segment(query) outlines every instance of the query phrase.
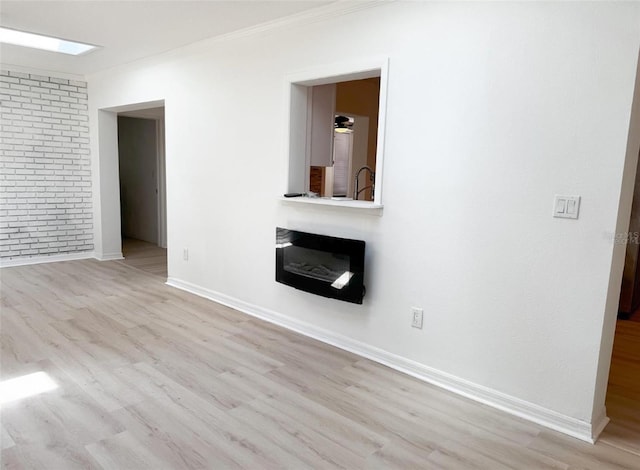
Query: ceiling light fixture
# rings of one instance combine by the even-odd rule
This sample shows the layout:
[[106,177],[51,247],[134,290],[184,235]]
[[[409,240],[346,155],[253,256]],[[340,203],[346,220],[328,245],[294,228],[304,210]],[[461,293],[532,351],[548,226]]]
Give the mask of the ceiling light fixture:
[[98,46],[82,43],[31,33],[0,27],[0,43],[3,43],[27,47],[73,55],[79,55],[87,53],[98,48]]
[[335,132],[340,133],[354,133],[352,128],[354,124],[354,119],[346,116],[336,115],[334,122],[334,128]]

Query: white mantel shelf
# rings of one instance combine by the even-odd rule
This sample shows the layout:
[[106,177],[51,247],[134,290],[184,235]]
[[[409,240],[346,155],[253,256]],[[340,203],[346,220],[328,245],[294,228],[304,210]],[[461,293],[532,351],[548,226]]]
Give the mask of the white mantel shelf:
[[311,206],[324,207],[332,209],[341,209],[361,211],[366,214],[382,216],[383,205],[366,201],[354,200],[336,200],[328,198],[293,197],[292,198],[280,197],[279,199],[284,203],[289,203],[295,205],[302,205],[306,204]]

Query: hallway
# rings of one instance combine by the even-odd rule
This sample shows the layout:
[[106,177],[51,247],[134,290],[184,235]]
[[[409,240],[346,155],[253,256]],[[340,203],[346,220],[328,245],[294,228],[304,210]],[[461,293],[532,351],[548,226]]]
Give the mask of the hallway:
[[167,275],[167,250],[149,242],[128,238],[123,238],[122,245],[122,251],[125,259],[120,262],[128,266],[139,269],[151,274],[163,277],[166,281]]

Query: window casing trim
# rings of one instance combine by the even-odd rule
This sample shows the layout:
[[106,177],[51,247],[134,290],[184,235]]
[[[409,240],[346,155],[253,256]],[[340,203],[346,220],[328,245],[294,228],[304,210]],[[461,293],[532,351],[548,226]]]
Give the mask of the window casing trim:
[[310,123],[308,117],[310,108],[309,93],[310,87],[346,81],[357,80],[375,77],[380,77],[380,93],[378,115],[377,139],[375,177],[375,189],[374,200],[369,203],[378,207],[382,206],[383,189],[382,185],[383,177],[385,125],[386,121],[389,62],[389,57],[374,57],[374,58],[346,61],[316,67],[287,75],[285,82],[287,101],[285,122],[289,123],[287,130],[288,169],[287,186],[284,192],[309,192],[310,146]]

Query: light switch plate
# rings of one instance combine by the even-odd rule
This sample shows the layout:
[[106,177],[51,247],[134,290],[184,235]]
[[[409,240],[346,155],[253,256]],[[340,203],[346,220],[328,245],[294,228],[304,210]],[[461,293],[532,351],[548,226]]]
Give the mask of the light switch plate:
[[556,195],[554,199],[553,213],[553,217],[559,218],[563,218],[578,219],[579,213],[580,202],[581,196],[572,196]]

